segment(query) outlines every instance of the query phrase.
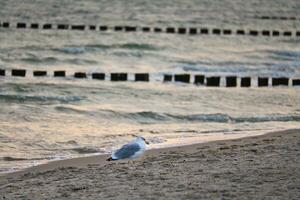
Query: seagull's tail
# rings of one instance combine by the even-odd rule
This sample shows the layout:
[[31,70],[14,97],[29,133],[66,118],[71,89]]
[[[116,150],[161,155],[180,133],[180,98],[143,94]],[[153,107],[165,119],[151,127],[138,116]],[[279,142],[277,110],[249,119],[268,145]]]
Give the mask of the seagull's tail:
[[112,159],[114,158],[110,157],[106,160],[109,161],[113,161],[117,159]]

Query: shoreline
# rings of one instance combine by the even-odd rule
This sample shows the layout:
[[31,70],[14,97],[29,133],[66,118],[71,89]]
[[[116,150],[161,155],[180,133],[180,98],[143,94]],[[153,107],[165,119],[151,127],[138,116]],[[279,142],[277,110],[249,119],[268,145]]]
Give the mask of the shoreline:
[[[102,154],[100,155],[96,155],[80,157],[70,158],[60,160],[56,160],[50,161],[46,163],[40,164],[26,168],[17,171],[0,174],[0,181],[2,177],[19,175],[29,173],[37,173],[45,171],[51,170],[62,167],[69,167],[71,166],[84,167],[90,164],[98,164],[103,165],[107,162],[106,160],[111,154]],[[214,137],[206,139],[206,141],[190,143],[185,143],[181,145],[178,144],[174,146],[149,149],[146,150],[145,155],[150,154],[156,153],[162,151],[170,151],[174,149],[181,148],[193,148],[194,146],[208,144],[206,145],[212,144],[234,140],[245,139],[250,138],[254,138],[266,135],[277,134],[283,132],[296,131],[300,131],[300,129],[286,129],[288,130],[273,131],[264,133],[260,133],[249,136],[247,134],[231,135],[226,135],[229,136],[225,139],[219,139]],[[136,159],[141,159],[140,157]],[[120,160],[116,162],[123,161]]]
[[[252,137],[256,137],[277,132],[293,130],[295,129],[288,129],[284,130],[265,132],[259,132],[249,135],[249,133],[227,134],[220,136],[220,134],[218,133],[198,136],[194,136],[189,138],[184,138],[184,142],[179,143],[177,139],[172,139],[168,142],[163,145],[158,144],[152,148],[146,150],[145,155],[154,152],[161,150],[171,150],[174,148],[182,148],[195,145],[203,144],[207,144],[217,142],[227,141]],[[67,167],[75,165],[79,167],[83,167],[87,165],[83,163],[98,164],[105,164],[107,158],[110,157],[110,154],[106,153],[105,154],[95,155],[89,155],[63,159],[55,160],[51,160],[47,162],[28,167],[18,170],[4,173],[0,173],[0,181],[1,177],[12,176],[27,173],[32,171],[35,172],[41,172],[50,170],[61,167]]]
[[290,130],[270,132],[259,136],[253,136],[230,140],[223,140],[177,147],[171,147],[146,151],[145,155],[137,159],[106,162],[107,155],[78,158],[56,161],[30,168],[21,172],[10,173],[0,177],[0,198],[7,199],[95,199],[103,198],[114,199],[236,199],[292,199],[300,199],[300,163],[299,159],[300,153],[300,129],[292,129]]

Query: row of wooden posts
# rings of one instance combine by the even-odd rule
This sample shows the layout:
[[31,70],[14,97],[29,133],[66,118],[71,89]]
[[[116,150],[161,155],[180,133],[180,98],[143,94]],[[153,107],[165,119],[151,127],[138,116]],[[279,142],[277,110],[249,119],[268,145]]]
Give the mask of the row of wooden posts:
[[0,28],[8,28],[27,29],[25,28],[34,29],[43,29],[47,30],[51,29],[64,30],[72,30],[85,31],[83,30],[99,31],[106,32],[104,31],[127,32],[146,32],[163,33],[161,32],[172,34],[178,34],[201,35],[206,35],[210,34],[215,35],[239,35],[262,36],[270,36],[276,37],[278,36],[291,37],[293,36],[300,37],[300,30],[296,31],[284,30],[259,30],[249,29],[251,30],[238,29],[234,30],[230,29],[212,28],[198,27],[165,27],[166,28],[159,27],[137,26],[108,26],[104,25],[100,26],[94,25],[82,25],[58,24],[54,24],[46,23],[48,24],[30,23],[19,22],[13,25],[9,22],[0,22]]
[[[163,78],[163,82],[173,82],[171,81],[186,83],[191,83],[191,77],[193,76],[193,83],[198,85],[202,85],[218,87],[221,85],[221,76],[207,76],[200,74],[193,74],[195,75],[187,74],[164,74]],[[272,79],[272,86],[288,86],[291,78],[292,86],[300,86],[300,78],[276,77],[268,78],[270,77],[257,77],[257,87],[265,87],[269,86],[269,80]],[[82,72],[75,72],[73,75],[74,78],[79,79],[89,78],[89,75],[92,79],[99,80],[106,80],[107,74],[103,73],[96,72],[89,74]],[[128,73],[110,73],[110,81],[128,81]],[[225,87],[238,87],[238,76],[225,76]],[[134,81],[150,82],[150,73],[134,73]],[[26,77],[26,69],[11,69],[11,76],[20,77]],[[241,87],[251,87],[252,80],[251,82],[252,77],[239,77]],[[33,71],[33,77],[44,77],[48,76],[47,71]],[[66,71],[53,71],[53,77],[66,77]],[[4,69],[0,69],[0,78],[8,75]]]

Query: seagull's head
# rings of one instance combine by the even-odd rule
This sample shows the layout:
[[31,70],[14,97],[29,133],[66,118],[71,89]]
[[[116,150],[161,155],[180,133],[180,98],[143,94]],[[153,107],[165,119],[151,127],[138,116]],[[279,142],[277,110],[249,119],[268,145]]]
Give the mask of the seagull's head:
[[147,142],[146,139],[143,137],[138,136],[137,139],[138,140],[143,141],[147,144],[149,144],[148,140]]

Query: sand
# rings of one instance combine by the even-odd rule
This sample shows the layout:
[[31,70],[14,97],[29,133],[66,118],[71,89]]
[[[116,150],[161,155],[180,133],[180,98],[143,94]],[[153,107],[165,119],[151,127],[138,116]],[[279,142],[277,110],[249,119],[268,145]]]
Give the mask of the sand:
[[0,177],[0,199],[134,199],[300,199],[300,130],[289,130],[270,133],[264,135],[240,139],[212,142],[200,144],[147,151],[143,157],[138,159],[109,162],[105,161],[106,156],[98,156],[53,162],[28,169],[24,171],[5,175]]

